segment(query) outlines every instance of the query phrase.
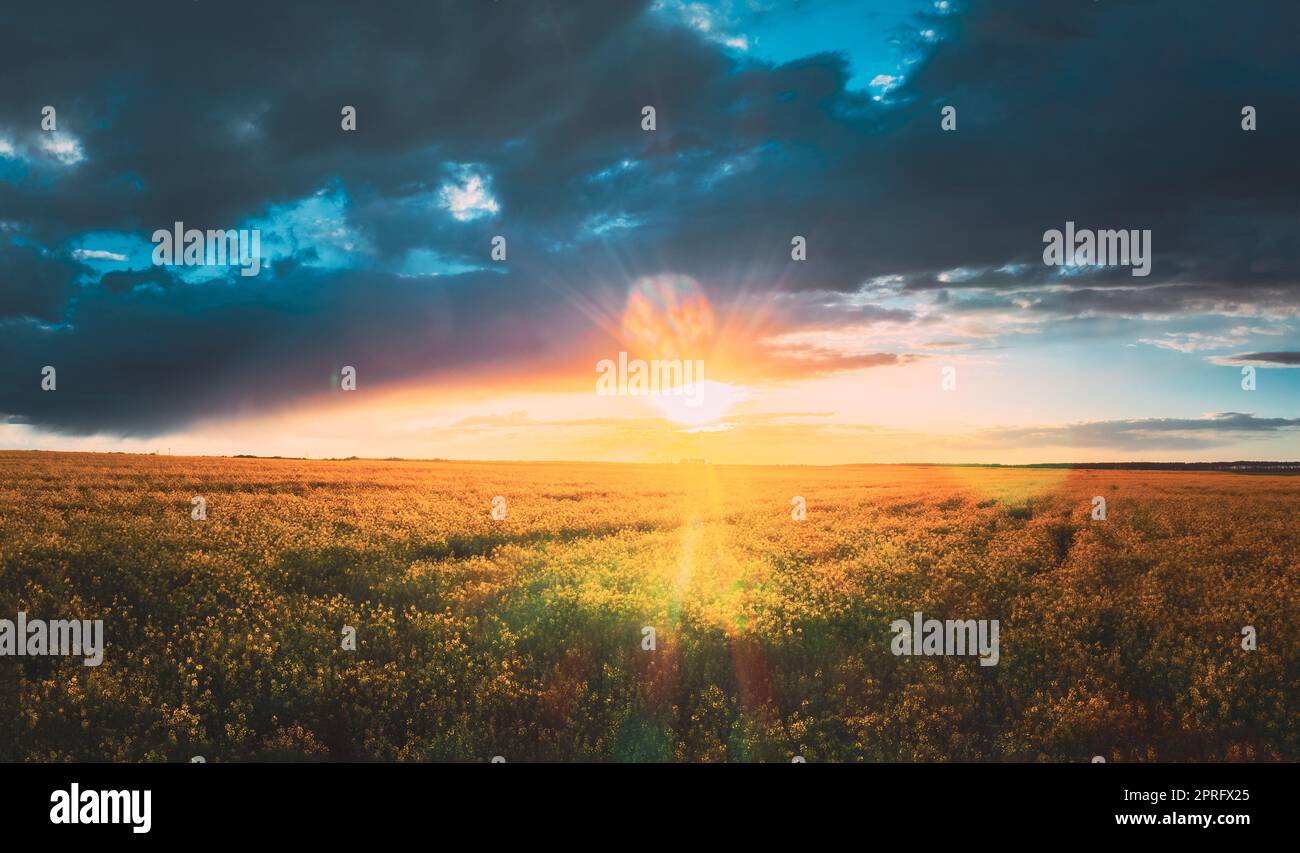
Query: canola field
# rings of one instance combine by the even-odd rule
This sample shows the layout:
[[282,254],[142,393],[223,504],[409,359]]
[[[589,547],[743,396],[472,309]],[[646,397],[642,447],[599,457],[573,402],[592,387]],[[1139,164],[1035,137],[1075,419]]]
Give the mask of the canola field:
[[[1216,473],[895,466],[773,467],[260,459],[0,452],[0,619],[103,619],[104,661],[90,667],[78,656],[0,656],[0,761],[491,761],[863,761],[1300,761],[1300,524],[1300,478]],[[998,664],[967,655],[896,655],[890,624],[918,612],[940,619],[999,620]]]

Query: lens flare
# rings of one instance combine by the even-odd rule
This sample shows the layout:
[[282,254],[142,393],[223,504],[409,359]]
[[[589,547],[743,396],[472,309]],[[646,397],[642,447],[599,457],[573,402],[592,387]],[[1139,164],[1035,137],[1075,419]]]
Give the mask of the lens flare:
[[645,358],[680,359],[699,359],[705,357],[704,349],[709,345],[714,332],[714,318],[708,299],[697,282],[690,277],[678,275],[661,275],[640,278],[631,285],[622,318],[622,328],[625,345],[634,356]]

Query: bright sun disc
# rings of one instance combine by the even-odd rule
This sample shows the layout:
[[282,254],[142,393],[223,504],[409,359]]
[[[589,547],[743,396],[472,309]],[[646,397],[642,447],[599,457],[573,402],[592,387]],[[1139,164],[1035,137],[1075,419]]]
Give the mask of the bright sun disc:
[[[734,404],[746,398],[743,389],[729,384],[705,380],[692,389],[684,389],[686,393],[678,394],[662,394],[648,398],[664,418],[680,426],[699,428],[719,421],[726,416]],[[719,424],[718,429],[727,429],[727,425]]]

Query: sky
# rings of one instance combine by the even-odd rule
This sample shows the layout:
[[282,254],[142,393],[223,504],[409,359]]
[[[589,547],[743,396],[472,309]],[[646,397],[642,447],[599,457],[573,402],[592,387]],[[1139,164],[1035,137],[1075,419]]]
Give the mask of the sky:
[[[1300,71],[1294,41],[1300,10],[1292,0],[1165,2],[994,0],[659,0],[222,4],[28,4],[0,39],[0,448],[271,455],[758,463],[1300,460]],[[1047,265],[1044,234],[1067,225],[1149,233],[1149,275],[1123,263]],[[156,263],[155,231],[240,228],[260,236],[257,275],[237,265]],[[640,395],[598,381],[620,359],[696,367],[693,379]]]

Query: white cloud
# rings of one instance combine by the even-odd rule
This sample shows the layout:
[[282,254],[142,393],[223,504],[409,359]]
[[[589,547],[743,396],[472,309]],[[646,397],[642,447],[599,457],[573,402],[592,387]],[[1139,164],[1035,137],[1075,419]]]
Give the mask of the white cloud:
[[1141,343],[1185,353],[1209,350],[1224,349],[1238,346],[1246,342],[1246,337],[1217,335],[1195,332],[1166,332],[1164,338],[1143,338],[1138,340]]
[[104,260],[124,262],[128,260],[126,255],[103,250],[74,249],[71,255],[78,260]]
[[56,131],[44,133],[40,136],[40,147],[49,155],[64,165],[73,165],[85,159],[80,142],[70,135]]
[[469,221],[488,215],[494,215],[500,211],[499,204],[491,193],[490,179],[467,166],[460,166],[456,168],[457,180],[445,182],[439,189],[440,204],[449,211],[453,217],[459,221]]
[[979,271],[970,269],[958,267],[948,270],[942,272],[937,275],[937,280],[943,283],[960,283],[969,280],[977,275]]
[[712,41],[734,50],[747,51],[750,47],[749,38],[743,35],[732,35],[725,31],[735,26],[729,8],[711,7],[704,3],[679,0],[659,0],[651,8],[651,12],[676,18]]
[[642,223],[638,217],[624,213],[598,213],[587,218],[582,225],[580,230],[585,234],[599,236],[615,230],[639,227]]

